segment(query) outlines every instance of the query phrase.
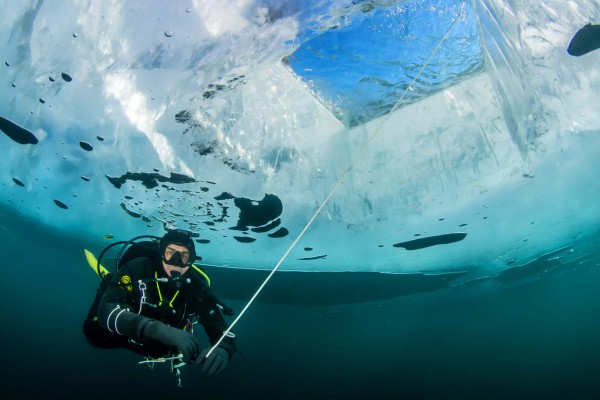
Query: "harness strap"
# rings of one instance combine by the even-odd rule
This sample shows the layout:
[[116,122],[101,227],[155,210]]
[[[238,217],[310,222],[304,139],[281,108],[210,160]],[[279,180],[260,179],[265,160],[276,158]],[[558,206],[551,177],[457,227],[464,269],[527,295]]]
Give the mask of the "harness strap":
[[[159,297],[159,306],[161,306],[163,302],[163,299],[158,279],[158,274],[155,270],[155,275],[156,285]],[[179,288],[173,296],[169,303],[169,307],[173,308],[173,303],[175,299],[178,295],[180,291]]]

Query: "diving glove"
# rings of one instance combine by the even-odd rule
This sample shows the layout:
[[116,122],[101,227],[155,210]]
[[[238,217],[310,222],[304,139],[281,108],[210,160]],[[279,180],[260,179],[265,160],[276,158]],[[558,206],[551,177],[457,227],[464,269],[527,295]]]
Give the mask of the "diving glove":
[[198,355],[200,347],[195,337],[189,332],[171,327],[159,321],[151,320],[144,324],[142,336],[144,338],[152,339],[165,345],[171,347],[175,347],[183,356],[183,361],[186,363],[194,362]]
[[210,351],[211,347],[207,348],[203,349],[198,358],[198,362],[203,363],[202,372],[206,373],[210,376],[217,375],[221,373],[226,367],[228,363],[229,359],[229,353],[224,349],[220,347],[216,347],[210,354],[207,358],[206,354]]

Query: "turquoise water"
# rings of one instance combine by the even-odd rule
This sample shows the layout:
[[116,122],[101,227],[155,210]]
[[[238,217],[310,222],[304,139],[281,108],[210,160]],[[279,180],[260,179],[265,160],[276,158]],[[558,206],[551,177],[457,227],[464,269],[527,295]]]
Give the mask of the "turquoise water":
[[[520,276],[454,288],[442,288],[431,282],[421,284],[419,293],[403,292],[397,279],[397,297],[385,298],[374,278],[364,275],[354,281],[343,273],[344,288],[336,302],[338,288],[326,274],[309,274],[297,281],[286,272],[277,274],[263,294],[236,327],[239,348],[245,357],[237,355],[223,374],[212,379],[202,375],[198,365],[183,368],[183,388],[178,388],[176,379],[165,364],[151,369],[139,364],[140,358],[123,350],[101,350],[90,347],[81,333],[81,325],[99,282],[85,262],[82,250],[87,244],[6,210],[2,210],[2,253],[5,257],[2,301],[2,351],[5,366],[2,378],[3,393],[6,397],[115,399],[136,396],[147,398],[181,398],[189,396],[210,399],[358,399],[362,398],[385,399],[492,398],[503,399],[596,398],[600,393],[600,381],[596,378],[600,367],[600,259],[597,245],[575,246],[585,248],[587,255],[562,263],[545,261]],[[248,275],[246,280],[234,279],[232,275],[212,273],[216,293],[226,293],[225,301],[239,313],[248,290],[259,277]],[[355,304],[349,287],[355,289]]]
[[[573,35],[600,10],[596,1],[506,2],[502,0],[371,0],[270,0],[174,3],[146,2],[83,2],[76,8],[52,1],[5,2],[0,45],[4,73],[0,79],[0,248],[4,257],[1,293],[1,351],[5,364],[0,379],[2,398],[374,399],[600,399],[600,244],[597,171],[600,143],[598,51],[575,58],[566,51]],[[380,132],[313,224],[234,330],[240,350],[222,376],[208,378],[195,366],[184,367],[181,389],[167,365],[139,366],[140,357],[123,350],[95,350],[84,340],[81,327],[100,281],[84,260],[84,247],[98,254],[106,244],[141,234],[162,234],[166,224],[193,230],[217,296],[239,313],[373,132]]]

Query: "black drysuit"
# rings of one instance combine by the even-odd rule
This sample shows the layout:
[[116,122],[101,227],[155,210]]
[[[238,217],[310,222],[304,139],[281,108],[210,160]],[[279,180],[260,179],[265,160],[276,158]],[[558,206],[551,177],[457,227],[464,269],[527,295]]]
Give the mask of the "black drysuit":
[[[101,330],[106,330],[103,334],[111,339],[115,345],[101,347],[127,347],[139,353],[155,357],[167,356],[172,349],[156,341],[147,338],[144,334],[144,328],[150,320],[156,320],[178,329],[190,328],[192,323],[196,321],[202,325],[208,336],[210,343],[214,345],[228,327],[204,278],[193,266],[182,276],[181,282],[160,282],[156,280],[168,278],[160,258],[138,257],[124,264],[119,270],[119,274],[113,282],[119,282],[119,285],[109,285],[100,300],[97,311],[97,320]],[[227,337],[218,346],[226,349],[230,358],[236,349],[233,338]]]

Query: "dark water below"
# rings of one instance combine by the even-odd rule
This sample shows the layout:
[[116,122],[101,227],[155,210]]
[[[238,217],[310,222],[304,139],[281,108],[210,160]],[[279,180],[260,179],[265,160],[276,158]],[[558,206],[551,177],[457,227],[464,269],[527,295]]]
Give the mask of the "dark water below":
[[[202,375],[199,366],[184,367],[182,389],[166,365],[157,365],[154,370],[137,364],[140,358],[123,350],[101,350],[89,347],[81,333],[81,326],[99,281],[85,264],[82,249],[86,244],[64,239],[36,224],[2,210],[0,232],[4,274],[0,294],[3,367],[0,377],[3,398],[58,399],[62,398],[117,399],[132,398],[269,399],[600,399],[600,256],[593,255],[520,283],[445,289],[391,297],[374,294],[368,302],[363,287],[356,304],[349,303],[349,291],[330,283],[324,275],[325,284],[319,284],[319,274],[299,280],[311,301],[276,303],[277,286],[273,287],[268,302],[256,302],[236,327],[239,347],[248,361],[237,355],[223,375],[212,378]],[[227,304],[239,311],[245,303],[232,297]],[[271,284],[289,286],[291,281],[282,275]],[[338,289],[346,301],[339,305],[331,301]],[[366,287],[376,293],[377,284]],[[227,286],[227,282],[218,281],[215,285]],[[235,293],[230,287],[224,293]]]

